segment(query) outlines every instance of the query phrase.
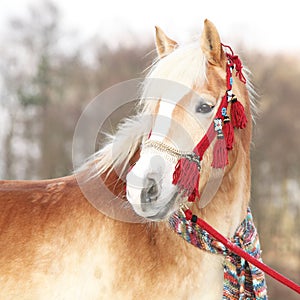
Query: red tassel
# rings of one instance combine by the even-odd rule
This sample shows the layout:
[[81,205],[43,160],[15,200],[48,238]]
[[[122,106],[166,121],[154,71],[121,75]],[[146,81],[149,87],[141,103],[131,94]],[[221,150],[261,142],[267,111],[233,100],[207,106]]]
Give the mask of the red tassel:
[[230,123],[230,119],[227,115],[224,119],[223,132],[225,138],[226,146],[227,150],[232,150],[234,141],[234,129],[231,122]]
[[236,97],[232,97],[234,98],[230,101],[232,102],[231,107],[231,119],[232,125],[234,128],[238,128],[242,129],[246,127],[247,121],[247,117],[246,117],[244,108],[242,104],[238,101]]
[[173,184],[178,186],[179,190],[180,191],[181,191],[183,196],[189,196],[188,201],[192,201],[191,202],[195,201],[196,197],[199,197],[199,191],[198,189],[200,177],[200,173],[198,165],[196,162],[189,159],[185,157],[183,157],[177,162],[174,173],[173,174]]
[[212,167],[215,168],[221,168],[223,169],[228,163],[228,152],[226,148],[226,143],[224,138],[222,134],[222,138],[221,136],[218,136],[218,138],[214,146],[213,152],[213,156]]

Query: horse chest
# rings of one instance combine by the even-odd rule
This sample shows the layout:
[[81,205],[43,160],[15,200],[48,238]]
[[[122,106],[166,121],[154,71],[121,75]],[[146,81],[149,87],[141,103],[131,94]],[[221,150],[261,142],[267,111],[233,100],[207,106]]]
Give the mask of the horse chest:
[[[70,249],[65,251],[60,262],[51,266],[46,274],[35,273],[33,277],[38,278],[37,282],[43,279],[40,284],[36,299],[44,299],[46,294],[48,299],[76,299],[80,300],[109,299],[198,299],[208,300],[221,299],[223,278],[222,267],[222,262],[218,256],[207,254],[181,241],[178,246],[174,245],[173,233],[170,231],[172,238],[161,241],[155,239],[151,241],[145,235],[141,237],[139,230],[133,232],[129,229],[129,234],[124,234],[122,239],[113,229],[108,235],[106,230],[91,243],[86,240],[86,246],[79,251],[72,252],[72,249],[79,249],[78,245],[70,245]],[[175,241],[178,237],[174,235]]]
[[[108,299],[111,293],[115,299],[201,299],[206,300],[221,299],[222,295],[223,279],[222,257],[205,253],[187,243],[168,230],[169,237],[163,238],[158,238],[151,233],[151,238],[143,231],[135,230],[132,235],[123,235],[124,240],[118,236],[118,245],[112,240],[113,246],[108,248],[111,250],[104,251],[103,261],[105,261],[105,253],[109,253],[110,257],[110,262],[106,261],[106,264],[101,265],[101,273],[104,274],[107,266],[113,271],[109,273],[110,279],[103,277],[104,282],[106,282],[106,294],[103,293],[104,299]],[[158,230],[159,237],[164,233]]]

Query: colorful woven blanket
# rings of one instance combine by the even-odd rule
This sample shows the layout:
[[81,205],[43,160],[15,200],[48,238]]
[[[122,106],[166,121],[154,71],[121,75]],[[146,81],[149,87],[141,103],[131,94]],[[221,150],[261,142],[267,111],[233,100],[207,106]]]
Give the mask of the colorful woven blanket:
[[[265,278],[264,273],[259,269],[242,258],[229,251],[223,244],[211,236],[208,232],[204,230],[197,224],[187,219],[183,211],[179,211],[171,217],[169,221],[170,225],[180,236],[193,245],[203,250],[216,254],[220,254],[224,256],[224,277],[223,300],[231,300],[235,299],[244,300],[254,300],[252,299],[264,300],[268,299],[267,294]],[[246,217],[236,231],[231,241],[244,250],[249,254],[257,259],[261,260],[261,255],[259,239],[257,231],[255,227],[250,209],[248,208]]]

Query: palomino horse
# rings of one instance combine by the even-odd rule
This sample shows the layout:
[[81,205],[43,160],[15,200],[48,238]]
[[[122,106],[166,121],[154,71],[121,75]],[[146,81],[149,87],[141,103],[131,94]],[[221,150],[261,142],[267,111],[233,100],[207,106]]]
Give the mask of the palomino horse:
[[[215,255],[197,249],[170,230],[167,219],[187,198],[174,183],[173,172],[181,153],[190,152],[201,139],[212,121],[226,92],[226,55],[215,26],[206,19],[200,41],[186,46],[180,46],[164,34],[161,29],[156,28],[156,44],[159,58],[150,71],[148,77],[177,82],[194,91],[199,97],[184,96],[176,100],[174,105],[161,101],[151,102],[141,101],[143,107],[135,118],[120,126],[119,131],[123,136],[124,144],[111,151],[114,138],[81,169],[79,176],[87,172],[91,163],[96,163],[98,171],[86,182],[91,191],[105,175],[107,185],[117,194],[125,193],[122,182],[116,184],[117,174],[109,171],[120,166],[129,160],[136,160],[136,164],[127,173],[127,199],[138,215],[149,220],[162,222],[127,223],[112,219],[94,208],[82,193],[75,176],[39,181],[1,181],[0,194],[0,299],[213,299],[221,299],[223,286],[223,256]],[[207,203],[187,202],[190,208],[225,236],[231,237],[246,215],[250,194],[250,162],[249,158],[251,134],[251,88],[233,75],[233,91],[243,106],[248,122],[243,130],[235,129],[235,143],[228,156],[228,163],[224,168],[218,189]],[[212,176],[213,148],[208,146],[201,164],[201,179],[196,189],[196,199]],[[162,125],[154,117],[159,114],[167,117],[172,121],[163,123],[160,134],[156,134],[156,128]],[[144,114],[154,115],[153,123],[142,127]],[[191,136],[188,143],[176,128],[177,123]],[[133,157],[142,143],[146,144],[140,154]],[[103,189],[102,202],[111,201]],[[144,137],[149,136],[149,129],[152,133],[147,141]]]

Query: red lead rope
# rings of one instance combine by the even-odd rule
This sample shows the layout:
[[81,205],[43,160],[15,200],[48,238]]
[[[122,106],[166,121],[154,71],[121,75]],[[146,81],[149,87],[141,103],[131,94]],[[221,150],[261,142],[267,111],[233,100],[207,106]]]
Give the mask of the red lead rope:
[[[217,240],[222,243],[225,247],[237,255],[241,257],[261,270],[286,286],[300,294],[300,286],[291,280],[287,278],[270,267],[258,260],[236,245],[234,244],[228,239],[221,234],[210,225],[202,219],[198,217],[196,222],[201,228],[205,230],[212,236]],[[189,209],[184,212],[187,220],[191,220],[193,214]]]

